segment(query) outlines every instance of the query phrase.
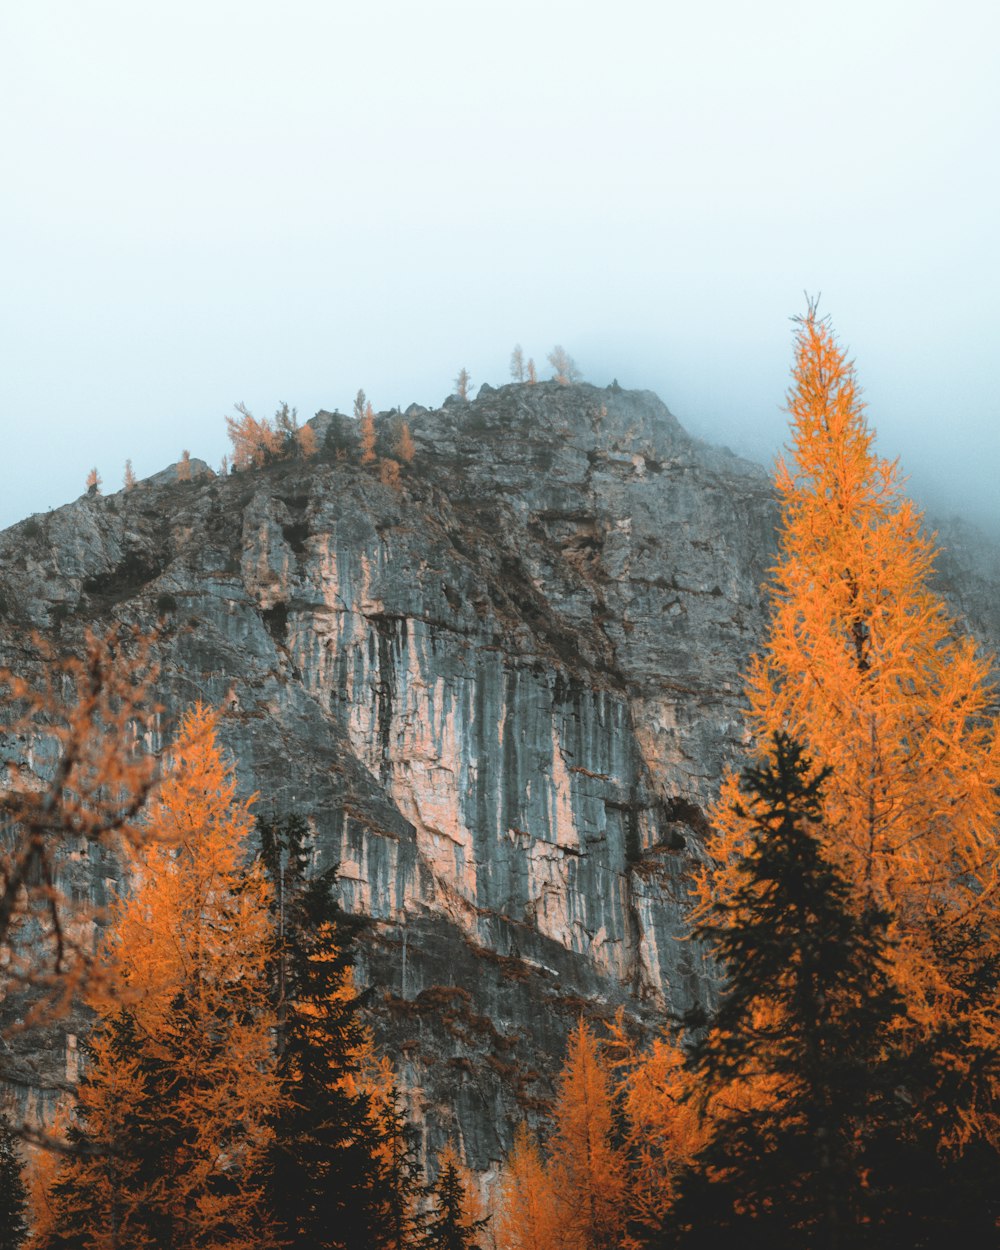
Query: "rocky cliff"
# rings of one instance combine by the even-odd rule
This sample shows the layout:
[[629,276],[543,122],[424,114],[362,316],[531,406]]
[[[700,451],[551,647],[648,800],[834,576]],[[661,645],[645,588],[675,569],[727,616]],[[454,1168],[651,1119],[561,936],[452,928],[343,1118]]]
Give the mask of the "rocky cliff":
[[[86,623],[159,621],[164,739],[179,708],[198,698],[223,708],[222,736],[263,814],[303,813],[315,830],[321,863],[339,862],[345,906],[371,916],[361,967],[383,1037],[397,1060],[430,1148],[452,1133],[482,1170],[501,1158],[515,1119],[543,1108],[567,1029],[581,1009],[607,1015],[622,1005],[637,1029],[709,992],[699,952],[683,937],[687,873],[707,834],[706,812],[724,767],[741,755],[740,674],[764,626],[761,585],[773,555],[776,506],[765,470],[692,439],[651,393],[549,383],[483,388],[476,400],[379,416],[380,451],[389,455],[403,419],[410,426],[417,452],[394,486],[359,464],[353,423],[333,413],[316,415],[321,454],[219,478],[201,466],[187,483],[168,472],[111,497],[90,496],[0,534],[0,661],[27,670],[34,662],[31,627],[74,648]],[[990,646],[1000,638],[998,554],[964,536],[946,559],[951,593]],[[90,889],[104,890],[106,865],[92,869]]]

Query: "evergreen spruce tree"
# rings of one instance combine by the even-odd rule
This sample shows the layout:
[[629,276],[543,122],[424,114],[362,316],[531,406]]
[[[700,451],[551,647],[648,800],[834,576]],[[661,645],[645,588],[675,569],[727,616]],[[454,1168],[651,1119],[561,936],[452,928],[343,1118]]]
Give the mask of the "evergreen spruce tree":
[[23,1175],[23,1168],[15,1136],[6,1117],[0,1116],[0,1250],[15,1250],[23,1244],[27,1234],[26,1214],[27,1206],[27,1195]]
[[436,1181],[428,1190],[432,1206],[426,1217],[425,1229],[419,1244],[421,1250],[481,1250],[478,1234],[486,1227],[487,1219],[471,1219],[467,1210],[468,1197],[457,1157],[451,1150],[443,1152],[439,1160],[440,1166]]
[[333,895],[335,869],[310,879],[309,831],[301,817],[292,816],[281,822],[259,822],[262,860],[273,887],[277,934],[274,974],[278,1067],[285,1095],[275,1110],[272,1142],[265,1171],[272,1211],[284,1245],[312,1250],[366,1250],[387,1241],[392,1179],[380,1155],[381,1128],[360,1074],[367,1033],[359,1017],[361,996],[356,992],[352,972],[357,921],[342,912]]
[[817,833],[826,771],[815,774],[799,746],[780,733],[774,739],[773,761],[744,772],[743,788],[752,801],[740,814],[754,829],[748,852],[738,865],[740,884],[732,894],[716,903],[694,936],[709,943],[728,977],[723,996],[690,1060],[705,1100],[714,1099],[714,1132],[683,1181],[674,1220],[683,1247],[829,1247],[889,1246],[876,1197],[866,1185],[866,1146],[878,1131],[897,1137],[905,1118],[895,1091],[900,1074],[892,1062],[889,1028],[902,1009],[888,974],[887,916],[870,909],[859,914],[848,883],[823,855]]

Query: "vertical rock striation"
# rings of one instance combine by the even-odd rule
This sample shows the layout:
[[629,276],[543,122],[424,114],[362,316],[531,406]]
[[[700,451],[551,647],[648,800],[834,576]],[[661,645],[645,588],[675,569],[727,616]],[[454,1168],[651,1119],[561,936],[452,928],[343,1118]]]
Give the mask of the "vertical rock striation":
[[[543,1110],[565,1034],[580,1010],[607,1014],[623,1006],[639,1028],[709,993],[700,954],[684,937],[688,873],[709,832],[704,812],[742,747],[740,676],[764,624],[761,586],[773,554],[776,504],[763,469],[692,439],[651,393],[549,384],[483,387],[476,401],[406,411],[417,454],[396,489],[354,462],[350,421],[322,412],[313,421],[327,448],[316,461],[285,461],[220,480],[204,469],[187,483],[166,473],[110,498],[88,497],[0,534],[0,660],[30,670],[33,626],[73,648],[84,623],[159,621],[165,727],[195,697],[223,707],[222,736],[263,813],[302,812],[315,830],[320,860],[339,863],[345,905],[371,917],[362,960],[380,1027],[398,1062],[431,1150],[452,1133],[483,1170],[502,1157],[515,1118]],[[948,567],[988,642],[996,640],[998,558],[985,549]],[[388,454],[401,414],[378,419],[383,454]],[[91,889],[104,890],[108,868],[93,866]]]

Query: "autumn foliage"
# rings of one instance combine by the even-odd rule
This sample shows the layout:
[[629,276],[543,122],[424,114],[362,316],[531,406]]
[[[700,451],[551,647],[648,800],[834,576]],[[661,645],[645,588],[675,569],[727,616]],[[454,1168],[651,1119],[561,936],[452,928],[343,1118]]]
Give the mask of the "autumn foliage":
[[235,798],[235,779],[215,739],[215,714],[197,705],[182,720],[165,779],[147,819],[156,839],[133,862],[134,891],[117,905],[105,939],[104,956],[116,975],[113,989],[90,996],[99,1020],[90,1041],[87,1073],[78,1094],[76,1138],[83,1150],[58,1172],[53,1188],[56,1227],[40,1247],[132,1248],[223,1246],[237,1248],[270,1245],[256,1174],[257,1161],[268,1144],[270,1114],[279,1096],[272,1041],[274,1022],[267,973],[270,945],[269,892],[261,872],[242,870],[243,845],[252,825],[248,802]]
[[[8,832],[0,849],[0,949],[3,953],[3,979],[6,996],[31,989],[25,1025],[58,1017],[88,982],[105,975],[93,952],[94,909],[71,895],[65,882],[74,862],[95,845],[110,854],[124,846],[135,851],[148,841],[151,833],[139,816],[157,781],[155,761],[144,749],[143,736],[153,728],[158,709],[150,694],[156,674],[150,637],[125,629],[101,635],[85,631],[81,653],[58,657],[46,643],[36,640],[39,676],[33,679],[7,671],[0,672],[5,715],[0,740],[8,745],[0,809]],[[26,745],[32,765],[13,762],[24,757]]]

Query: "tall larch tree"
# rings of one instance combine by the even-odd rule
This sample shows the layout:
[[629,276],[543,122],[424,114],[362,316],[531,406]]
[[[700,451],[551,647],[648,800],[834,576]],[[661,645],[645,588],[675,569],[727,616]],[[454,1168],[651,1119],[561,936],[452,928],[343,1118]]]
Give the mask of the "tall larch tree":
[[581,374],[577,365],[562,346],[556,345],[548,356],[548,360],[553,369],[553,379],[561,385],[569,385],[580,380]]
[[519,343],[513,348],[510,359],[510,371],[512,379],[519,384],[525,382],[526,372],[525,359],[521,345]]
[[455,380],[455,392],[459,399],[464,401],[468,399],[471,382],[471,378],[469,373],[464,366],[459,372]]
[[236,798],[236,780],[215,739],[216,715],[198,704],[182,718],[164,782],[149,814],[150,833],[161,840],[133,863],[134,891],[119,903],[106,936],[105,956],[117,975],[118,992],[94,998],[97,1020],[78,1097],[77,1139],[83,1152],[60,1169],[53,1188],[56,1227],[40,1247],[78,1247],[82,1250],[241,1250],[273,1244],[257,1178],[279,1092],[272,1042],[276,1023],[268,975],[271,946],[270,893],[261,872],[244,870],[245,843],[252,826],[249,802]]
[[672,1227],[671,1210],[676,1199],[680,1178],[711,1136],[711,1121],[700,1110],[694,1097],[694,1080],[686,1061],[687,1057],[679,1038],[670,1035],[654,1039],[651,1045],[640,1048],[620,1019],[612,1024],[608,1046],[609,1060],[623,1121],[622,1146],[627,1161],[629,1184],[626,1228],[622,1243],[623,1250],[640,1250]]
[[493,1229],[497,1250],[549,1250],[558,1244],[558,1235],[555,1198],[542,1151],[524,1123],[517,1127],[512,1147],[501,1174],[493,1219]]
[[595,1037],[582,1019],[570,1035],[566,1059],[559,1078],[552,1128],[549,1139],[550,1171],[558,1221],[560,1250],[619,1250],[626,1214],[627,1186],[624,1155],[614,1140],[611,1076]]
[[[375,416],[373,408],[370,402],[366,402],[360,422],[359,435],[361,464],[366,466],[375,464],[377,460]],[[359,392],[359,397],[363,397],[363,392]]]
[[[758,761],[770,753],[775,732],[786,731],[833,773],[824,794],[822,827],[831,859],[857,889],[857,906],[886,908],[894,917],[894,972],[924,1030],[962,1018],[968,1023],[964,1052],[953,1056],[956,1077],[967,1071],[975,1055],[1000,1045],[1000,1013],[995,995],[975,1003],[962,984],[962,970],[939,952],[975,927],[980,937],[980,957],[994,962],[1000,954],[1000,843],[1000,750],[991,709],[990,661],[957,627],[930,586],[934,544],[922,531],[920,515],[900,491],[897,465],[877,456],[853,369],[827,323],[812,305],[797,327],[793,384],[788,395],[792,440],[787,459],[779,462],[776,483],[782,507],[779,555],[768,586],[772,616],[763,651],[751,665],[747,681],[748,727]],[[724,898],[736,888],[735,865],[753,830],[740,811],[736,775],[727,780],[714,815],[717,836],[711,847],[718,867],[700,880],[702,899]],[[979,1089],[979,1115],[959,1114],[998,1127]]]

